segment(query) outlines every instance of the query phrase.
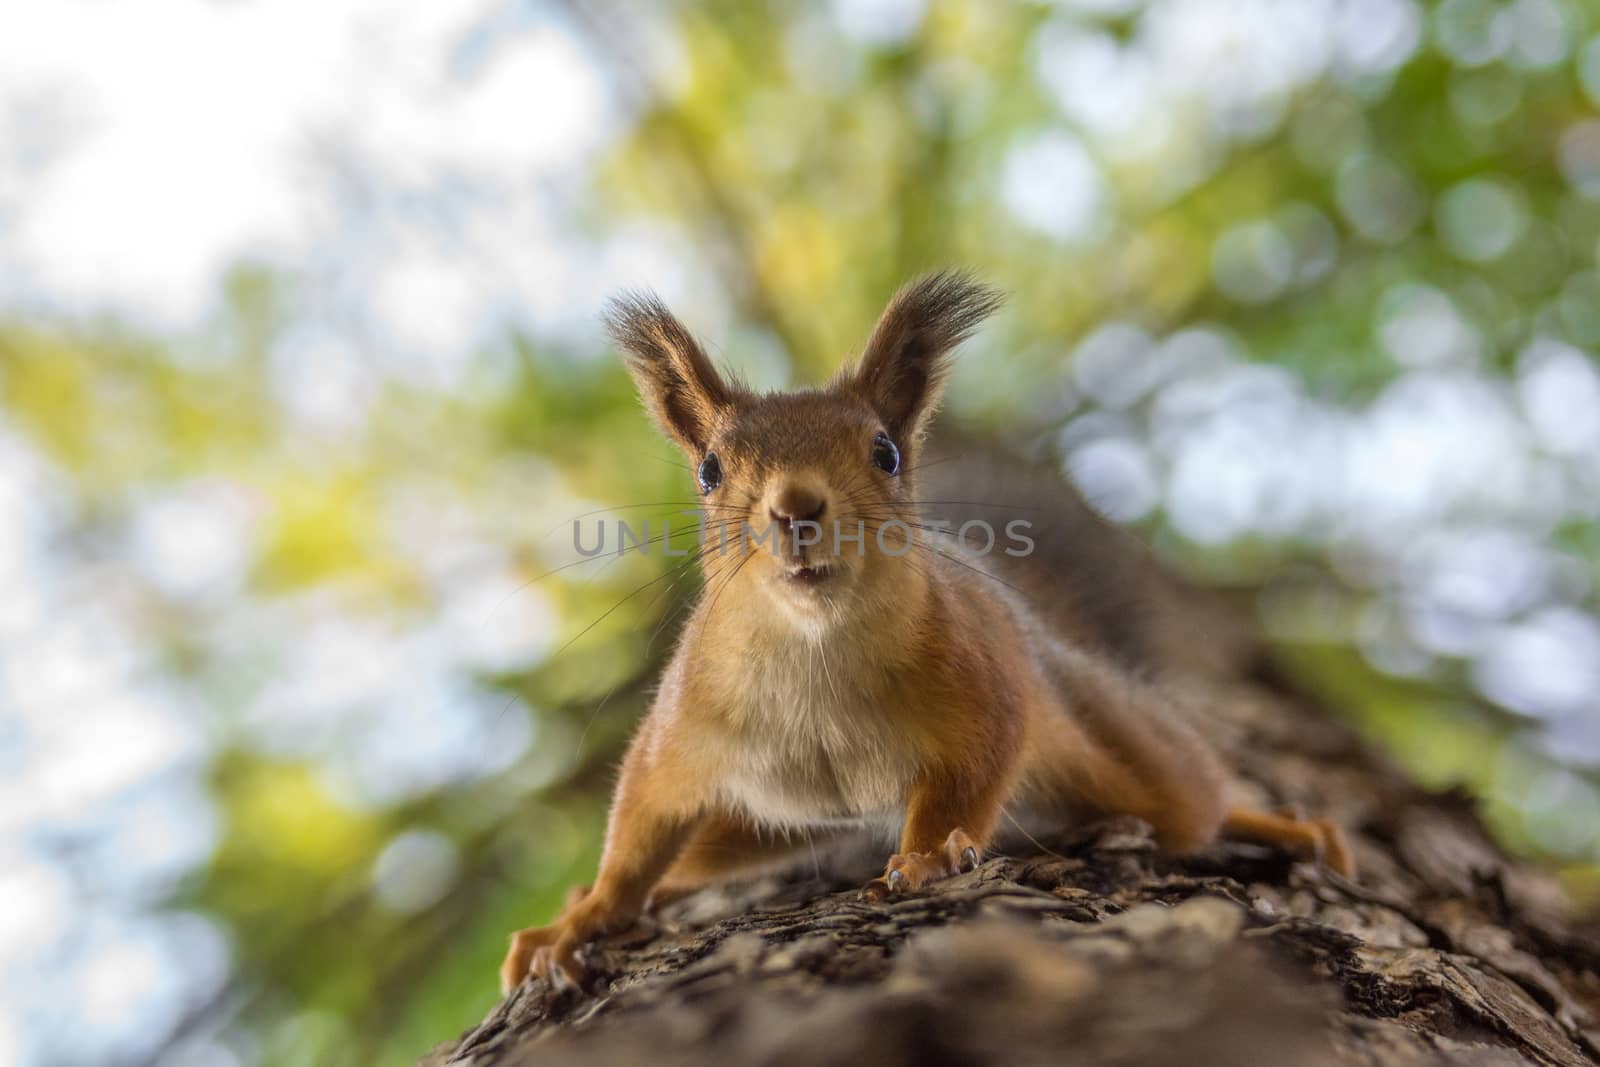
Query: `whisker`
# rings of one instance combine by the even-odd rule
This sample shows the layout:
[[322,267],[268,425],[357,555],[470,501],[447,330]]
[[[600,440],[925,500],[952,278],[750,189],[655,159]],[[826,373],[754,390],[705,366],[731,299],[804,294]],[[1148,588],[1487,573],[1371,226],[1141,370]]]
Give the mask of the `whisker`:
[[958,455],[951,455],[935,460],[930,460],[902,467],[901,476],[912,474],[925,468],[938,466],[962,458]]
[[689,532],[685,529],[670,530],[630,545],[624,551],[619,548],[615,551],[605,551],[557,566],[526,580],[504,595],[489,611],[484,619],[485,623],[505,601],[537,583],[578,566],[598,562],[603,563],[602,570],[637,550],[642,554],[647,547],[661,543],[666,538]]
[[646,457],[687,472],[692,472],[691,467],[679,461],[651,453],[641,453]]
[[[691,557],[648,582],[640,586],[613,605],[565,644],[550,658],[554,659],[559,656],[629,600],[647,588],[665,579],[671,579],[675,582],[684,570],[697,560]],[[617,689],[614,685],[591,710],[586,719],[584,728],[577,740],[575,748],[575,758],[581,758],[582,750],[588,734],[601,711]]]
[[[913,537],[907,542],[910,547],[937,555],[978,575],[996,582],[1023,596],[1027,595],[1022,589],[989,572],[974,566],[956,556],[938,549],[935,545],[929,544]],[[880,523],[873,531],[874,539],[886,523]],[[909,527],[914,524],[906,523]]]
[[[540,536],[537,540],[544,540],[568,523],[574,523],[593,516],[620,511],[657,507],[681,507],[684,512],[714,510],[727,505],[716,505],[700,500],[671,500],[654,502],[626,504],[593,509],[560,521]],[[674,512],[669,514],[678,514],[683,512]],[[647,516],[653,518],[659,516]]]
[[706,617],[710,618],[714,613],[715,607],[722,594],[742,570],[757,553],[753,551],[747,551],[723,582],[721,582],[707,608]]

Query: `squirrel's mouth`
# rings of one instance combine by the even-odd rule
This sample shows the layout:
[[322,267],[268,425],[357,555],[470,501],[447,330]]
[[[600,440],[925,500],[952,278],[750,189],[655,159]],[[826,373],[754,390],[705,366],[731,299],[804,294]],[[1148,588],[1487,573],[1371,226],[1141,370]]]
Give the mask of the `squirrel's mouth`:
[[838,567],[825,563],[816,563],[790,569],[783,574],[783,580],[789,583],[806,586],[813,586],[821,584],[838,573]]

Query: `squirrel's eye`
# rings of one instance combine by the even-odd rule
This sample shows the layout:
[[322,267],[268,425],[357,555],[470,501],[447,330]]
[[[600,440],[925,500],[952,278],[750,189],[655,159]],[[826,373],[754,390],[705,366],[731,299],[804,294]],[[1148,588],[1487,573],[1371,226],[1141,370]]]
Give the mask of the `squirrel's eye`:
[[723,474],[719,459],[715,453],[708,453],[699,466],[697,474],[699,486],[703,493],[708,493],[717,488],[722,482]]
[[900,455],[895,445],[886,434],[880,432],[873,438],[872,453],[872,463],[887,474],[894,475],[898,473],[900,465]]

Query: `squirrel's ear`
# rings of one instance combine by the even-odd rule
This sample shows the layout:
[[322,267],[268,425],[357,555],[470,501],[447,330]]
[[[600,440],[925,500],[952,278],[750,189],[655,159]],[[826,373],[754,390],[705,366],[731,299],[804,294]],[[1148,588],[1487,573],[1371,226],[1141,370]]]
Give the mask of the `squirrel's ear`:
[[609,334],[626,355],[627,365],[644,402],[660,428],[694,459],[704,454],[717,419],[736,402],[735,391],[724,382],[695,339],[652,293],[629,293],[613,299],[604,318]]
[[921,277],[898,290],[869,338],[860,366],[846,379],[848,386],[864,396],[884,421],[890,435],[903,447],[917,438],[937,406],[951,351],[971,334],[1002,302],[1002,296],[961,271],[945,271]]

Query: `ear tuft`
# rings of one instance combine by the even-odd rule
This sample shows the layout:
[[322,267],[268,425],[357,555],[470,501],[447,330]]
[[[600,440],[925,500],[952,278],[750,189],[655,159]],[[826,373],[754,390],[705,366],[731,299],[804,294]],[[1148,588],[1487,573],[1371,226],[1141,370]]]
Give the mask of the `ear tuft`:
[[618,295],[609,303],[604,320],[609,334],[625,354],[629,370],[646,405],[660,428],[692,457],[703,455],[717,420],[737,400],[737,390],[730,388],[718,373],[696,340],[652,292],[631,292]]
[[971,335],[983,321],[1003,304],[1003,295],[962,271],[948,270],[924,276],[904,286],[893,297],[869,339],[864,356],[851,381],[885,421],[891,436],[902,444],[914,442],[936,408],[952,350]]

